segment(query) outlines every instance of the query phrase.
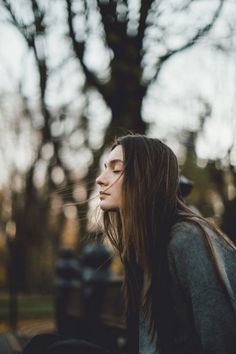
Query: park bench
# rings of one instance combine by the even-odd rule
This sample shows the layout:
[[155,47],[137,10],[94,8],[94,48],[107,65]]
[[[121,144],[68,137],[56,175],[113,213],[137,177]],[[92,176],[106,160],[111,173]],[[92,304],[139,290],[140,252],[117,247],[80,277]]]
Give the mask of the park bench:
[[58,332],[64,335],[75,338],[81,338],[99,344],[112,350],[114,354],[124,352],[126,337],[126,333],[122,287],[123,278],[116,275],[111,271],[111,252],[103,244],[97,243],[87,244],[79,260],[71,249],[61,249],[56,267],[55,290],[55,312],[56,324]]
[[11,332],[6,332],[1,334],[0,335],[0,354],[15,354],[20,352],[22,348],[22,343],[18,337],[17,336],[17,335]]
[[123,353],[126,340],[126,332],[123,297],[121,289],[122,287],[122,278],[112,278],[97,282],[91,281],[83,282],[80,286],[71,288],[66,292],[61,297],[57,298],[57,309],[56,314],[58,331],[65,335],[77,338],[83,338],[89,341],[95,342],[111,349],[116,353]]
[[[110,271],[107,259],[109,255],[105,250],[100,248],[98,254],[97,247],[94,249],[90,249],[83,261],[83,267],[82,272],[80,264],[76,258],[67,250],[62,252],[58,261],[56,270],[55,291],[55,313],[56,331],[69,337],[85,339],[111,349],[114,354],[125,354],[126,332],[123,297],[122,294],[122,277],[117,277]],[[20,351],[25,339],[19,337],[18,335],[11,332],[0,335],[0,354],[14,354]],[[106,264],[106,267],[100,267],[99,264]]]
[[[83,338],[88,340],[97,342],[112,349],[114,353],[120,354],[125,352],[126,334],[126,330],[124,312],[124,306],[121,288],[122,288],[122,278],[116,278],[112,278],[97,282],[86,282],[77,287],[70,288],[68,292],[61,297],[57,298],[55,303],[56,313],[56,330],[61,333],[67,336],[77,338]],[[0,354],[15,354],[20,352],[27,338],[20,338],[16,333],[10,332],[0,334]]]

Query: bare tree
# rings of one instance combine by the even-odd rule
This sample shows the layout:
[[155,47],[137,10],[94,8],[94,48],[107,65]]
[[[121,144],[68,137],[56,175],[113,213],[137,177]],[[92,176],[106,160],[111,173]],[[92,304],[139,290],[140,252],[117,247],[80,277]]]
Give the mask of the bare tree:
[[[74,0],[55,1],[47,3],[39,0],[22,1],[22,7],[9,0],[0,0],[1,7],[5,12],[7,21],[17,29],[24,39],[30,52],[33,53],[38,81],[38,111],[43,121],[38,130],[39,137],[35,157],[25,176],[22,201],[22,194],[15,197],[13,217],[17,225],[17,234],[16,238],[21,245],[19,249],[24,259],[31,259],[29,244],[38,246],[52,234],[50,227],[50,197],[58,187],[52,172],[59,168],[64,177],[62,182],[63,191],[70,189],[70,194],[60,193],[63,202],[78,203],[73,193],[74,187],[79,183],[85,192],[84,199],[88,199],[92,192],[101,156],[116,135],[130,131],[145,133],[149,127],[142,115],[142,105],[150,87],[158,78],[166,63],[176,55],[196,45],[209,34],[222,12],[224,0],[211,0],[207,5],[198,0],[175,1],[167,0],[143,0],[140,4],[123,0],[118,1]],[[70,104],[58,103],[57,110],[48,104],[50,81],[53,75],[60,75],[62,69],[71,58],[77,62],[77,74],[84,82],[76,97],[84,102],[78,114],[73,113],[73,129],[55,134],[55,124],[66,125],[71,118]],[[75,152],[82,160],[84,151],[90,152],[91,158],[87,160],[88,170],[80,177],[73,173],[62,153],[71,143],[71,136],[79,132],[84,137],[79,147],[75,148]],[[110,119],[102,131],[102,142],[98,147],[91,138],[91,125],[96,123],[96,113],[89,114],[89,104],[94,95],[106,108]],[[50,64],[48,39],[53,26],[57,26],[62,33],[61,39],[66,40],[69,48],[66,56],[54,67]],[[43,151],[48,144],[52,145],[53,153],[47,162],[47,170],[43,190],[35,184],[34,179],[38,164],[43,159]],[[87,220],[88,202],[76,206],[79,219],[79,233],[78,242],[87,232]],[[107,65],[99,69],[88,63],[88,54],[95,56],[102,55],[107,58]],[[63,11],[64,25],[51,22],[53,10],[57,11],[57,6]],[[32,126],[35,118],[27,97],[24,98],[25,112]],[[55,233],[59,232],[64,222],[64,216],[61,212]],[[89,50],[94,44],[99,40],[101,53]],[[54,244],[56,250],[60,239],[54,235]],[[205,16],[201,16],[205,5],[207,10]],[[24,11],[27,7],[27,17]]]

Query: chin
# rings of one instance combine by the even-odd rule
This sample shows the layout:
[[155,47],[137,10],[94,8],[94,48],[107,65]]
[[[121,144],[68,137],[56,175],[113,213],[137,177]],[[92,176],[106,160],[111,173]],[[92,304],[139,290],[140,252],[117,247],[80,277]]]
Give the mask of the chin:
[[114,206],[108,205],[103,205],[101,202],[100,207],[103,211],[117,212],[119,209],[119,208]]

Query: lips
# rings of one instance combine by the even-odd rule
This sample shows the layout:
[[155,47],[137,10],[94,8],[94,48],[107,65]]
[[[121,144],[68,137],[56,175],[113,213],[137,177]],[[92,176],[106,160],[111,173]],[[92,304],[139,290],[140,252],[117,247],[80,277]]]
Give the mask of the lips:
[[110,194],[100,191],[99,194],[101,196],[106,195],[107,196],[111,195]]

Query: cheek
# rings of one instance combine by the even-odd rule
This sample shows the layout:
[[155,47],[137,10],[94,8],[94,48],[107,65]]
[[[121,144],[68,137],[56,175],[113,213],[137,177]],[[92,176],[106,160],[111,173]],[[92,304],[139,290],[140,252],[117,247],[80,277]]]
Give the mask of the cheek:
[[119,183],[117,187],[117,194],[120,198],[121,197],[122,191],[122,181],[119,181]]

